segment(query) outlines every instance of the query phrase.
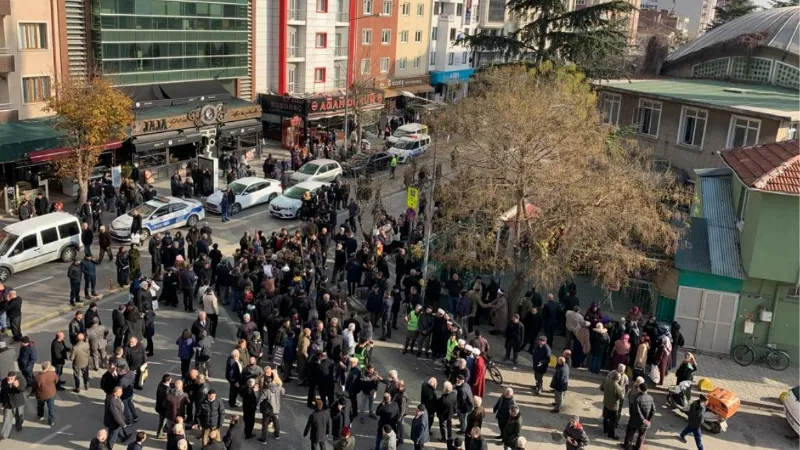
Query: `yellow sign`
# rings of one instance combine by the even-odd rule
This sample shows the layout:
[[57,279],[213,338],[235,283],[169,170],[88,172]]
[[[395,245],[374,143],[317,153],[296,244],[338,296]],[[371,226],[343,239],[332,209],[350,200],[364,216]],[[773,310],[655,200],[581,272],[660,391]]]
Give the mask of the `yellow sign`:
[[407,206],[415,211],[418,210],[419,204],[419,189],[410,186],[407,190]]

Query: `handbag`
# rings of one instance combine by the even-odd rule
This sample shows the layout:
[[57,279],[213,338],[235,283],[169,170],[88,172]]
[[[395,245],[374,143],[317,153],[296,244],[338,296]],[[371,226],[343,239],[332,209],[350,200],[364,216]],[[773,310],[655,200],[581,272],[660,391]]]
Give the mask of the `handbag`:
[[657,366],[656,365],[652,365],[650,370],[649,373],[649,378],[654,382],[652,383],[658,384],[660,381],[660,373]]

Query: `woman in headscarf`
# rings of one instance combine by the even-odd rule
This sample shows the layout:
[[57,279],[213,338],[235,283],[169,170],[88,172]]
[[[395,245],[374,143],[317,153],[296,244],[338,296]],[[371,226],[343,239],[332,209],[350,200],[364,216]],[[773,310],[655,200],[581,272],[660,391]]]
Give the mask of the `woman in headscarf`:
[[587,354],[591,351],[589,323],[585,321],[582,326],[577,329],[575,333],[575,339],[573,340],[572,349],[574,368],[581,368]]
[[677,381],[676,384],[679,384],[683,381],[693,381],[693,375],[698,369],[697,363],[693,354],[687,352],[685,358],[676,372]]
[[666,376],[670,359],[670,355],[672,352],[672,346],[670,338],[667,336],[662,336],[658,347],[655,353],[654,363],[658,368],[660,378],[657,384],[659,386],[663,386]]
[[621,364],[627,365],[629,361],[629,354],[631,349],[630,338],[629,334],[623,334],[622,337],[615,342],[612,353],[612,367],[617,367]]
[[588,321],[590,324],[589,329],[595,329],[596,325],[602,321],[602,314],[597,303],[592,302],[589,308],[584,316],[585,321]]
[[679,323],[673,320],[670,331],[672,340],[673,349],[670,360],[670,364],[669,368],[671,369],[678,366],[677,357],[678,359],[678,349],[684,346],[685,342],[683,337],[680,331],[681,327]]
[[644,335],[641,340],[637,348],[633,362],[633,366],[634,376],[637,377],[644,376],[645,370],[647,363],[647,356],[650,346],[650,340],[648,336]]
[[640,311],[638,306],[633,306],[629,311],[627,314],[626,319],[628,323],[635,322],[640,322],[641,320],[642,315]]
[[590,365],[590,373],[599,374],[604,362],[605,354],[605,350],[610,341],[610,338],[602,323],[597,322],[594,328],[592,328],[590,335],[591,347],[591,355],[592,357]]

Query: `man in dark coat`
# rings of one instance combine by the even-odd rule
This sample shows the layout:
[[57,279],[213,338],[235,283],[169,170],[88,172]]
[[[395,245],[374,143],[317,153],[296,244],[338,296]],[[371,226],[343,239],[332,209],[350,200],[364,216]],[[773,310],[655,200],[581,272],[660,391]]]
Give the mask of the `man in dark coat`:
[[64,365],[69,358],[69,349],[65,342],[64,343],[65,337],[64,332],[60,331],[56,333],[55,337],[51,343],[51,361],[56,373],[59,377],[59,381],[57,385],[57,390],[65,390],[62,386],[64,382],[61,378],[63,374],[63,369]]
[[24,336],[21,341],[18,357],[18,365],[21,377],[25,379],[27,385],[31,386],[32,390],[35,389],[34,382],[34,376],[33,372],[37,359],[37,352],[34,343],[28,336]]
[[83,222],[82,226],[81,237],[81,242],[84,247],[84,255],[87,256],[91,255],[91,247],[94,238],[94,234],[92,230],[87,222]]
[[123,389],[120,387],[115,387],[111,394],[106,397],[103,424],[108,430],[108,448],[113,449],[115,443],[119,441],[125,442],[129,436],[125,430],[126,422],[124,411],[125,407],[121,399]]
[[438,408],[438,398],[436,392],[437,382],[436,378],[432,378],[423,384],[421,390],[421,404],[424,405],[427,412],[428,430],[430,433],[434,418]]
[[[642,382],[639,386],[639,392],[629,404],[629,419],[627,424],[625,437],[622,446],[625,450],[639,450],[644,443],[647,431],[650,426],[650,422],[655,412],[655,405],[652,397],[648,392],[647,384]],[[631,445],[635,434],[637,438],[633,446]]]
[[534,376],[536,383],[534,390],[535,395],[540,395],[543,385],[543,377],[547,370],[550,362],[551,350],[548,344],[547,337],[545,336],[539,336],[537,346],[533,351],[532,358],[533,364]]
[[303,433],[303,437],[309,436],[312,450],[324,450],[326,437],[331,434],[331,420],[328,411],[324,409],[322,400],[318,398],[315,401],[315,410],[309,416]]
[[124,304],[120,304],[117,309],[112,311],[112,332],[114,335],[114,339],[113,348],[115,349],[121,347],[125,339],[128,326],[124,316],[125,306]]
[[378,406],[376,410],[376,414],[378,417],[378,432],[377,430],[378,441],[376,441],[376,448],[379,447],[383,426],[387,425],[391,427],[393,431],[397,432],[397,427],[400,416],[400,412],[399,405],[395,402],[392,401],[392,395],[385,391],[382,402]]
[[48,213],[49,209],[49,202],[47,198],[46,199],[40,191],[34,201],[34,209],[37,216],[40,216]]
[[447,443],[449,449],[452,445],[452,442],[454,438],[452,427],[452,418],[456,411],[457,397],[450,382],[445,382],[443,388],[443,393],[438,401],[437,414],[439,421],[439,426],[441,435],[441,439],[444,439]]
[[16,291],[12,289],[9,291],[5,307],[6,316],[13,338],[14,342],[20,342],[22,338],[21,328],[22,310],[22,298],[18,296]]
[[0,434],[0,438],[4,439],[8,439],[12,426],[12,416],[14,419],[14,425],[17,432],[21,432],[24,419],[25,392],[27,385],[25,378],[20,376],[15,371],[11,371],[6,374],[8,376],[0,380],[0,402],[4,407],[5,412],[11,411],[11,414],[4,413],[4,422]]
[[163,374],[161,383],[158,386],[156,392],[155,410],[159,418],[156,433],[156,439],[161,439],[163,430],[166,423],[166,409],[167,405],[166,402],[168,393],[171,389],[171,376],[168,374]]
[[247,439],[245,434],[246,424],[240,419],[238,415],[233,415],[231,418],[229,428],[224,437],[222,442],[226,450],[241,450],[245,439]]
[[506,327],[505,334],[505,355],[504,360],[511,359],[512,363],[516,365],[519,351],[524,343],[525,330],[524,326],[520,321],[520,317],[518,314],[514,314],[511,320]]
[[555,331],[558,325],[560,314],[560,307],[554,296],[552,294],[548,294],[548,300],[543,307],[542,314],[544,328],[548,343],[552,344],[554,339]]
[[552,379],[550,385],[554,392],[554,407],[550,412],[558,413],[560,411],[565,393],[568,389],[569,377],[569,365],[567,365],[564,357],[558,357],[557,362],[556,369]]
[[202,431],[202,439],[201,441],[204,446],[209,443],[209,435],[212,430],[219,431],[223,425],[224,419],[225,409],[223,404],[219,398],[217,398],[216,391],[212,389],[208,393],[207,397],[200,404],[197,413],[197,422]]
[[73,306],[80,301],[80,288],[82,276],[81,265],[81,261],[76,259],[69,266],[67,274],[70,284],[70,305]]
[[539,307],[534,306],[531,310],[529,314],[527,314],[523,323],[525,330],[525,341],[523,344],[523,349],[527,344],[529,352],[533,353],[540,332],[543,326],[542,314]]
[[81,263],[81,270],[84,276],[84,294],[87,301],[91,299],[90,294],[95,297],[97,296],[96,287],[97,276],[96,271],[97,261],[94,260],[91,254],[84,257]]
[[430,441],[430,433],[429,420],[426,406],[423,404],[418,405],[416,415],[412,420],[411,429],[411,439],[414,444],[414,450],[422,450],[426,444]]
[[698,399],[691,404],[688,414],[688,422],[686,426],[679,435],[679,439],[684,443],[686,443],[686,435],[691,433],[694,437],[697,448],[699,450],[703,450],[702,439],[702,434],[701,429],[708,400],[707,396],[705,394],[701,394]]

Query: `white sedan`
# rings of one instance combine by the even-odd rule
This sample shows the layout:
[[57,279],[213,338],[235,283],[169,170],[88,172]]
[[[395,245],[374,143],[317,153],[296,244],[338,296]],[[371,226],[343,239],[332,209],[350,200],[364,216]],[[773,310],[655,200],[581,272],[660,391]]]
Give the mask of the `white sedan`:
[[[231,215],[236,214],[242,210],[260,204],[269,203],[282,193],[282,185],[278,180],[255,177],[244,177],[236,180],[227,186],[235,193],[235,202],[229,206],[229,211]],[[205,207],[208,212],[221,213],[220,205],[224,191],[220,190],[215,192],[206,199]]]
[[293,184],[308,181],[332,182],[341,178],[343,171],[342,167],[337,161],[328,159],[316,159],[306,163],[295,172],[291,174],[290,178]]
[[305,181],[288,188],[285,192],[270,203],[269,210],[270,214],[278,218],[293,219],[298,217],[301,209],[303,196],[306,192],[310,192],[313,196],[322,187],[330,184],[316,181]]

